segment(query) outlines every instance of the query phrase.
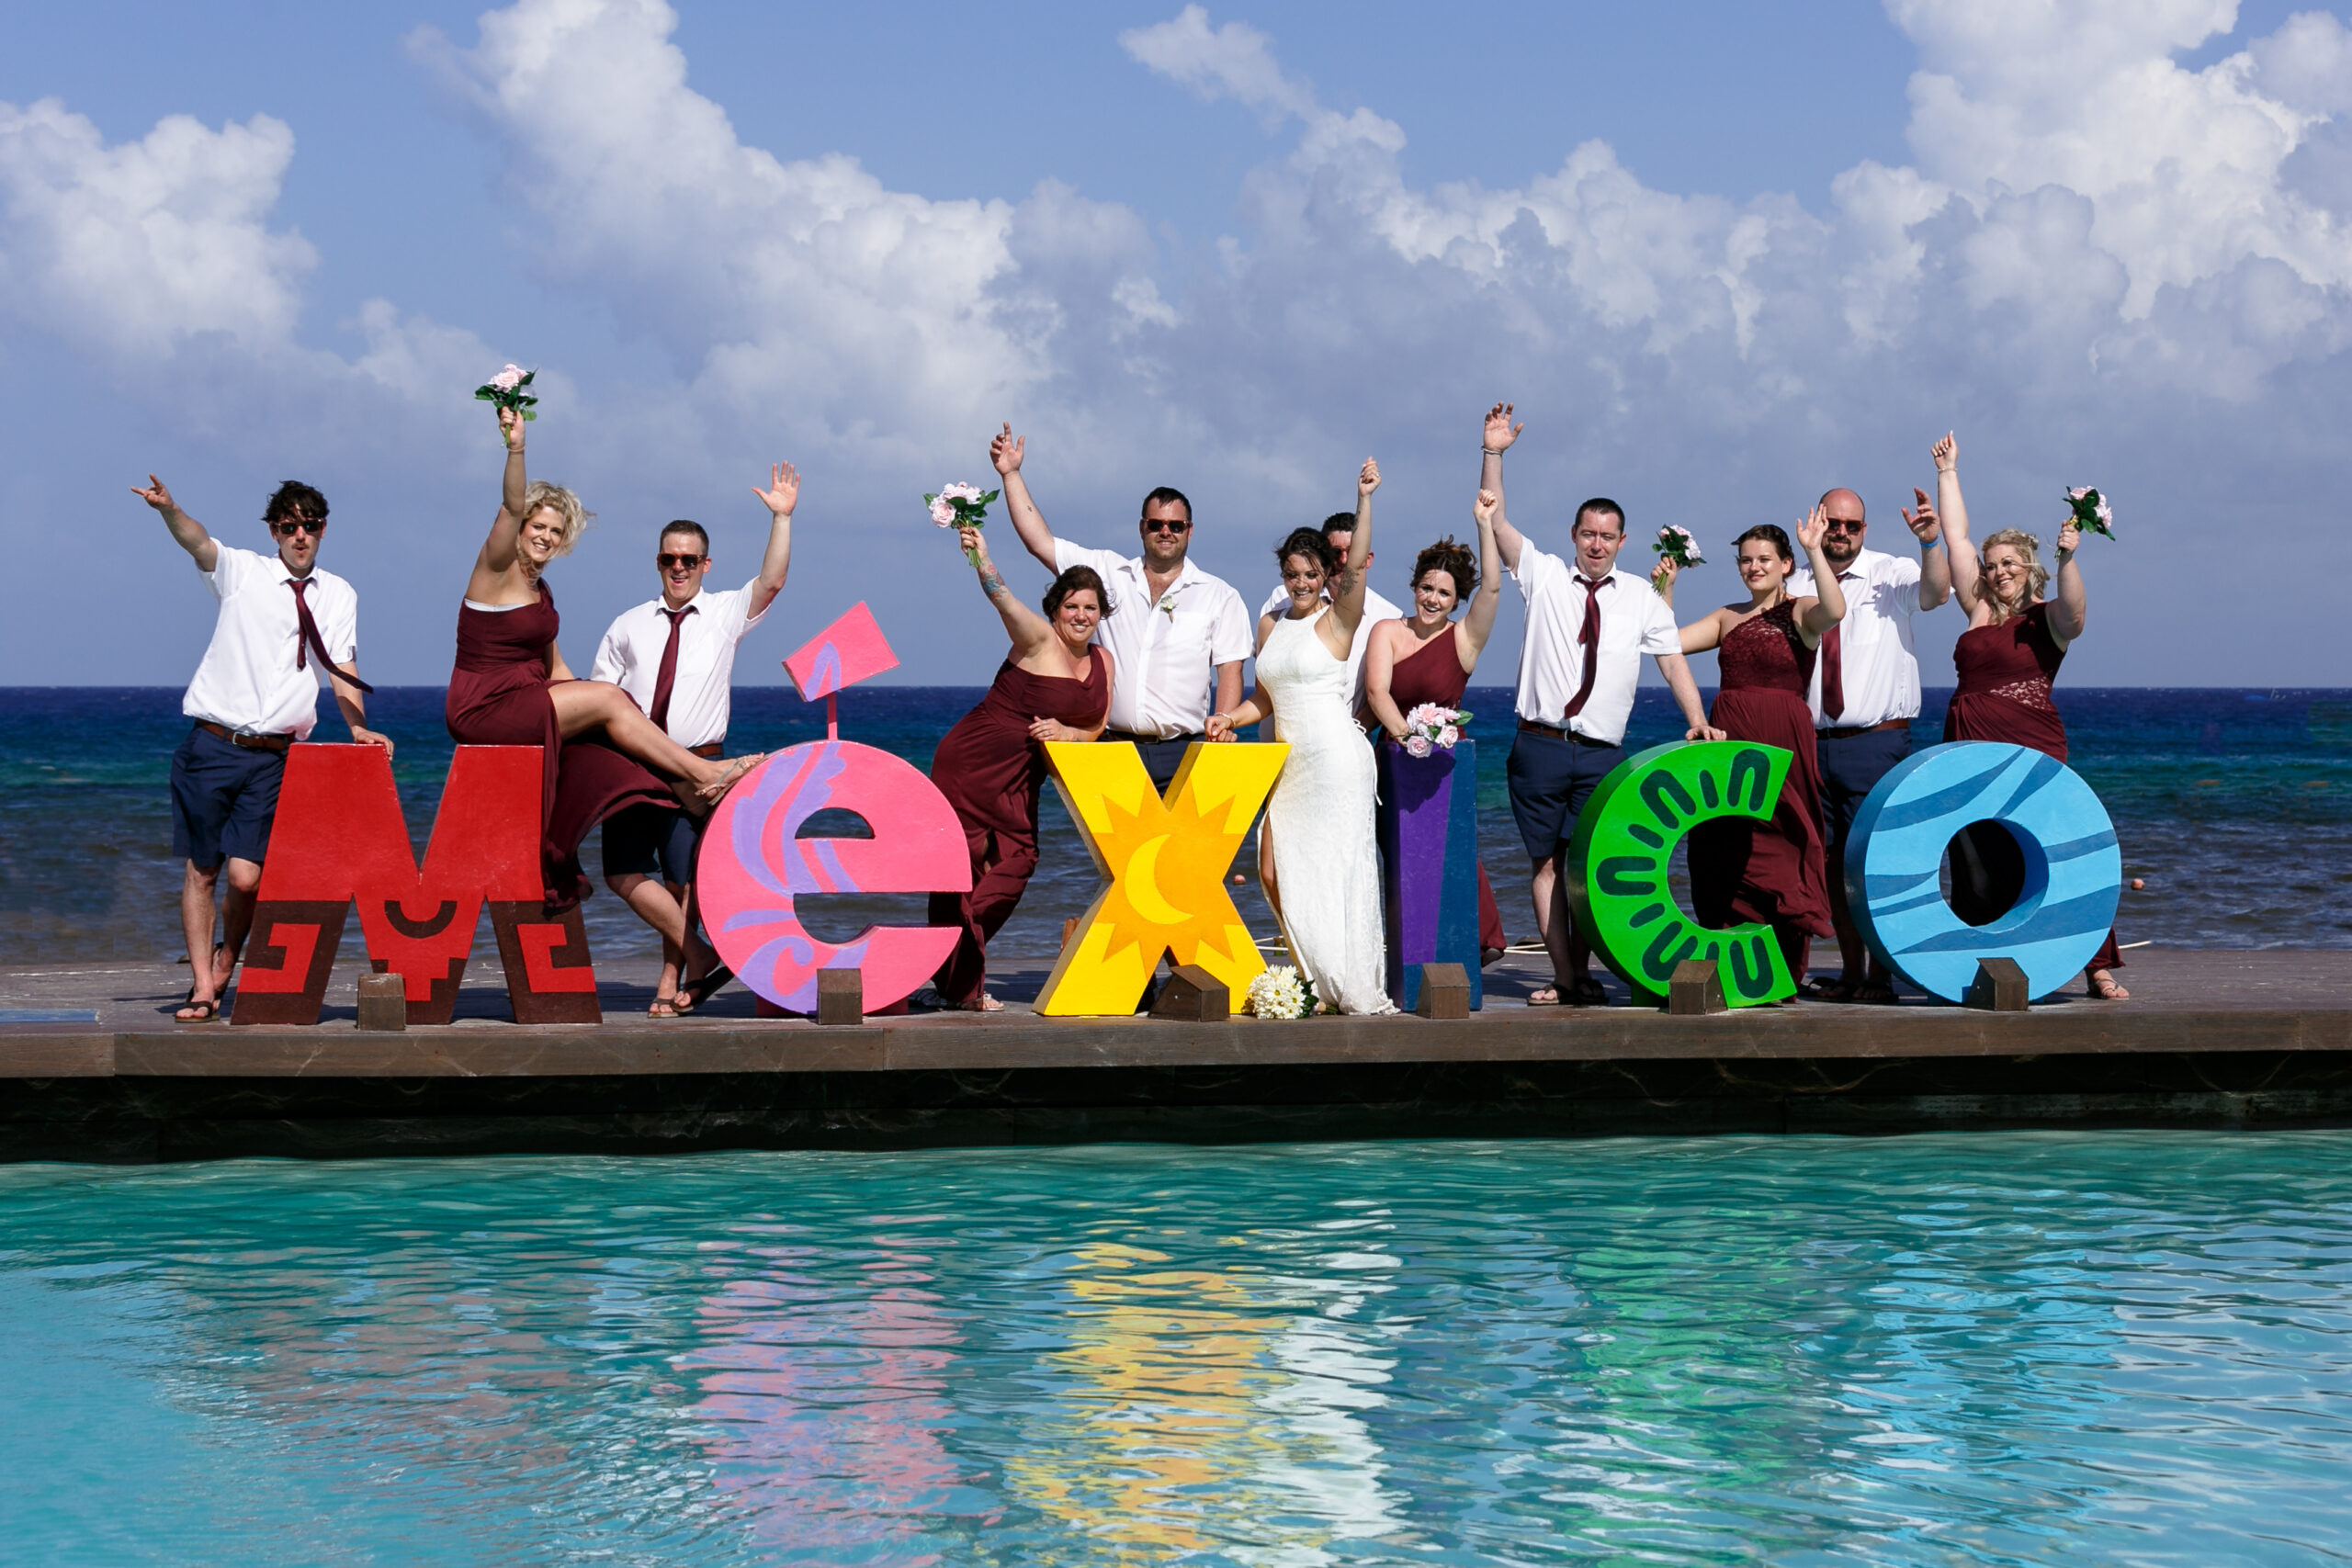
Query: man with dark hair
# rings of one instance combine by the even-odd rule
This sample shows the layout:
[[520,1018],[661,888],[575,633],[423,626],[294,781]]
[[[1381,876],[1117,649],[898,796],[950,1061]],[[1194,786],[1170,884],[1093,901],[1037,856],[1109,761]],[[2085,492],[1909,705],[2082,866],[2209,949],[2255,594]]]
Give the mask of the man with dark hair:
[[[660,534],[656,559],[662,593],[615,618],[594,660],[591,679],[617,684],[675,741],[701,757],[721,757],[731,712],[731,671],[739,641],[763,618],[788,576],[790,528],[801,480],[791,463],[774,464],[769,490],[753,489],[770,513],[771,525],[759,572],[741,589],[706,592],[702,583],[714,564],[707,531],[694,520],[673,520]],[[602,857],[605,884],[662,937],[663,964],[648,1015],[666,1019],[690,1013],[731,976],[695,931],[691,890],[695,855],[707,818],[642,804],[614,814],[602,826]]]
[[[177,505],[165,485],[151,472],[149,487],[131,487],[164,520],[175,541],[189,554],[219,604],[215,630],[182,705],[194,725],[173,756],[171,771],[175,852],[185,863],[180,910],[192,968],[192,987],[175,1017],[185,1022],[216,1018],[248,933],[288,748],[314,729],[318,683],[332,678],[336,703],[355,742],[393,748],[389,738],[367,728],[364,698],[372,689],[356,675],[356,594],[346,581],[315,566],[329,510],[324,497],[309,484],[286,480],[269,499],[262,519],[277,544],[274,558],[223,544]],[[224,899],[217,889],[224,865],[230,886]]]
[[1157,789],[1168,789],[1190,743],[1202,740],[1208,714],[1239,705],[1242,665],[1253,650],[1249,622],[1240,597],[1228,584],[1192,564],[1187,557],[1193,522],[1190,503],[1181,491],[1162,485],[1147,494],[1138,525],[1143,553],[1136,557],[1081,547],[1057,538],[1041,514],[1020,472],[1026,445],[1006,426],[991,442],[990,460],[1001,476],[1010,515],[1022,543],[1056,576],[1076,565],[1091,566],[1107,583],[1114,611],[1100,622],[1094,638],[1111,653],[1115,667],[1107,728],[1101,739],[1134,741]]
[[[1939,544],[1942,526],[1925,491],[1915,488],[1917,510],[1900,509],[1921,550],[1917,561],[1863,547],[1868,525],[1862,499],[1850,489],[1831,489],[1819,501],[1826,526],[1821,552],[1838,572],[1847,605],[1846,615],[1821,642],[1811,694],[1821,779],[1820,804],[1833,921],[1841,954],[1842,971],[1837,981],[1812,986],[1812,994],[1829,1001],[1895,1002],[1891,974],[1870,954],[1849,910],[1844,893],[1843,856],[1853,820],[1871,789],[1909,752],[1911,723],[1921,711],[1921,684],[1914,641],[1913,616],[1941,605],[1951,592],[1949,558]],[[1784,585],[1792,597],[1816,592],[1810,569],[1801,568]]]
[[1683,655],[1675,615],[1646,581],[1614,568],[1626,534],[1623,509],[1608,498],[1595,497],[1578,506],[1572,524],[1574,566],[1535,547],[1503,517],[1502,456],[1524,427],[1511,424],[1511,405],[1498,402],[1485,419],[1480,489],[1495,495],[1494,530],[1500,559],[1522,594],[1527,611],[1518,688],[1518,731],[1507,768],[1513,814],[1532,863],[1532,889],[1537,921],[1554,967],[1555,984],[1530,995],[1529,1005],[1589,1004],[1606,1000],[1568,908],[1566,853],[1578,814],[1599,783],[1623,759],[1623,743],[1644,653],[1653,655],[1687,722],[1687,739],[1721,739],[1723,733],[1710,727]]

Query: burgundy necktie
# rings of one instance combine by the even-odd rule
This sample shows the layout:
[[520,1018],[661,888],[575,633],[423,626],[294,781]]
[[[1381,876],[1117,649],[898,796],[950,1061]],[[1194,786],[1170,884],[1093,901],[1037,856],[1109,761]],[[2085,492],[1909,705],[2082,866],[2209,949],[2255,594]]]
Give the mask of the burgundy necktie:
[[659,666],[653,697],[649,716],[653,724],[666,732],[669,708],[675,681],[684,617],[695,613],[697,606],[691,604],[676,611],[657,605],[657,611],[670,619],[669,635]]
[[[1834,720],[1842,716],[1846,705],[1842,680],[1842,621],[1827,630],[1820,646],[1822,705],[1825,717]],[[1840,571],[1838,578],[1841,584],[1857,574]]]
[[297,660],[297,670],[306,669],[308,653],[315,652],[324,669],[334,678],[346,682],[364,694],[372,694],[373,686],[336,666],[323,642],[322,636],[307,604],[306,592],[312,581],[308,578],[288,579],[288,584],[296,594],[299,624]]
[[1565,717],[1572,718],[1580,713],[1594,686],[1597,671],[1600,639],[1600,615],[1597,592],[1610,584],[1611,578],[1594,580],[1583,578],[1587,599],[1583,621],[1577,638],[1578,645],[1585,650],[1582,680],[1576,694],[1565,711]]

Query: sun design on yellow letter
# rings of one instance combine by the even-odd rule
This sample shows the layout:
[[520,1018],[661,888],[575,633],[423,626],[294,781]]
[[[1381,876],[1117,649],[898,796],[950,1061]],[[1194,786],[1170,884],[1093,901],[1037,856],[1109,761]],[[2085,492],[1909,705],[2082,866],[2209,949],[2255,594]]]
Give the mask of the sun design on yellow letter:
[[1156,793],[1133,743],[1048,743],[1046,749],[1054,777],[1108,885],[1080,921],[1036,1001],[1038,1014],[1067,1016],[1121,1015],[1134,1011],[1163,949],[1179,964],[1198,964],[1238,993],[1264,964],[1225,886],[1226,872],[1288,754],[1286,745],[1193,744],[1164,800]]

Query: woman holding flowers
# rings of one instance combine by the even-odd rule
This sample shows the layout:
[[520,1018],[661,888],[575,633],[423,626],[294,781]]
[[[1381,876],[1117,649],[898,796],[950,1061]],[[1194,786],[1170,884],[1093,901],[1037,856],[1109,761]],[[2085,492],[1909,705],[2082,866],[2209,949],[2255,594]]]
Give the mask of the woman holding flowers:
[[[1449,536],[1420,551],[1411,579],[1414,612],[1408,618],[1383,620],[1368,635],[1363,664],[1364,697],[1388,744],[1407,746],[1411,737],[1407,714],[1426,706],[1456,712],[1496,620],[1501,576],[1492,523],[1498,499],[1492,491],[1481,491],[1472,511],[1479,534],[1478,558]],[[1492,963],[1509,945],[1482,861],[1478,866],[1479,944],[1483,963]],[[1465,604],[1466,611],[1458,621],[1453,612]]]
[[760,757],[707,761],[675,743],[616,685],[575,678],[557,648],[560,617],[542,573],[549,563],[572,549],[591,515],[569,489],[526,478],[525,408],[501,400],[497,414],[506,450],[501,504],[471,571],[458,621],[456,661],[445,702],[448,733],[459,744],[537,746],[543,748],[541,848],[545,897],[549,906],[570,906],[591,894],[576,852],[588,829],[626,807],[639,803],[676,808],[682,795],[706,810]]
[[[2052,684],[2068,647],[2085,629],[2087,596],[2076,557],[2080,517],[2086,510],[2103,533],[2110,514],[2095,490],[2068,495],[2075,509],[2057,533],[2056,598],[2041,597],[2052,578],[2039,559],[2039,539],[2017,529],[1990,534],[1980,551],[1969,548],[1967,518],[1957,476],[1955,437],[1949,434],[1931,449],[1938,471],[1938,501],[1955,593],[1971,624],[1954,646],[1958,684],[1947,711],[1943,739],[2007,742],[2038,750],[2063,763],[2069,754],[2065,727],[2052,698]],[[1987,923],[2009,908],[2024,889],[2025,863],[2015,838],[1995,823],[1965,829],[1951,847],[1952,908],[1970,925]],[[2123,964],[2112,931],[2086,970],[2090,997],[2122,1000],[2130,995],[2111,973]]]
[[[1716,930],[1751,921],[1771,925],[1793,978],[1803,985],[1812,937],[1833,934],[1819,808],[1820,775],[1807,694],[1820,640],[1846,614],[1837,571],[1823,554],[1826,518],[1818,504],[1796,530],[1821,590],[1818,595],[1792,597],[1784,587],[1794,563],[1788,535],[1775,525],[1752,526],[1735,541],[1737,568],[1751,596],[1747,604],[1722,606],[1680,630],[1684,653],[1718,649],[1720,683],[1710,722],[1730,738],[1787,749],[1793,758],[1770,820],[1720,818],[1700,824],[1689,835],[1689,866],[1694,912],[1702,925]],[[1654,581],[1668,604],[1680,562],[1673,552],[1664,552]]]
[[1041,792],[1047,770],[1043,741],[1095,741],[1107,720],[1114,665],[1108,650],[1089,644],[1110,603],[1102,581],[1091,566],[1074,566],[1060,573],[1043,599],[1043,617],[1016,601],[989,558],[979,526],[958,526],[958,539],[1012,641],[984,700],[956,723],[936,748],[930,770],[933,782],[953,806],[965,829],[974,886],[967,894],[933,894],[930,922],[960,928],[958,944],[934,976],[934,986],[948,1007],[990,1012],[1002,1005],[985,991],[985,946],[1016,908],[1036,866]]
[[1342,1013],[1386,1013],[1397,1010],[1385,990],[1385,929],[1374,828],[1375,766],[1353,717],[1348,660],[1363,611],[1365,565],[1371,551],[1370,498],[1380,483],[1377,465],[1368,458],[1360,468],[1355,525],[1344,560],[1318,528],[1295,528],[1275,551],[1292,600],[1287,615],[1275,623],[1257,657],[1258,691],[1235,710],[1211,714],[1204,728],[1211,741],[1232,741],[1235,730],[1272,716],[1289,754],[1266,808],[1282,898],[1280,916],[1290,951],[1321,1004]]

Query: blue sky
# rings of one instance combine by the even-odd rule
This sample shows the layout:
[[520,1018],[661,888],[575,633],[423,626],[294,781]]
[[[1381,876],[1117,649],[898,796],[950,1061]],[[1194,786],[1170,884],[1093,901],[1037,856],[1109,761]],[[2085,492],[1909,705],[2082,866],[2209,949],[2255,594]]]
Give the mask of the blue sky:
[[[1626,502],[1637,536],[1674,521],[1717,543],[1841,481],[1860,488],[1884,536],[1941,431],[1957,426],[1977,525],[2052,526],[2061,485],[2098,481],[2117,497],[2124,542],[2089,547],[2093,617],[2066,677],[2083,683],[2347,684],[2352,666],[2329,611],[2346,570],[2343,428],[2352,389],[2352,36],[2327,12],[2186,0],[2053,6],[2038,0],[1898,0],[1892,5],[1487,7],[1475,17],[1383,5],[801,7],[526,0],[508,7],[17,6],[0,19],[0,533],[19,556],[102,538],[125,619],[90,615],[83,596],[27,600],[0,621],[5,682],[179,683],[209,632],[210,601],[128,485],[153,468],[233,541],[279,477],[320,482],[336,508],[325,560],[362,588],[364,666],[398,682],[445,679],[457,594],[494,499],[496,448],[469,389],[507,357],[545,368],[534,470],[577,484],[601,520],[555,577],[577,666],[611,614],[651,591],[651,529],[680,513],[712,525],[724,575],[751,572],[763,515],[746,490],[780,456],[808,474],[786,617],[746,652],[749,681],[854,599],[872,600],[914,681],[977,681],[1001,647],[992,616],[917,499],[945,479],[980,479],[996,419],[1032,434],[1032,480],[1057,529],[1085,542],[1124,543],[1143,490],[1173,481],[1196,499],[1201,558],[1259,598],[1280,533],[1344,503],[1355,460],[1382,457],[1381,565],[1465,523],[1479,408],[1510,396],[1531,426],[1511,468],[1513,517],[1544,539],[1596,491]],[[1960,622],[1950,610],[1921,628],[1931,684]],[[1508,679],[1518,619],[1510,613],[1481,681]]]

